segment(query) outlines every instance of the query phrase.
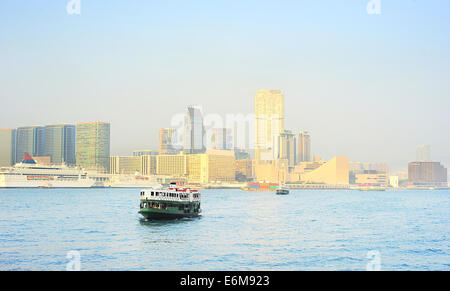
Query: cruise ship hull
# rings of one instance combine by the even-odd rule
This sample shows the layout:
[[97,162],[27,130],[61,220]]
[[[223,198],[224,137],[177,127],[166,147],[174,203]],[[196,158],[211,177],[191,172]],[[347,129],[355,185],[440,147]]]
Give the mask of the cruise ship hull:
[[90,188],[96,184],[94,180],[89,179],[70,181],[46,180],[33,180],[29,179],[25,176],[15,176],[17,177],[12,176],[0,175],[0,188]]
[[91,188],[96,182],[95,180],[88,177],[87,173],[80,168],[73,167],[69,167],[65,165],[45,165],[37,164],[32,157],[25,153],[24,160],[13,167],[0,169],[0,188]]

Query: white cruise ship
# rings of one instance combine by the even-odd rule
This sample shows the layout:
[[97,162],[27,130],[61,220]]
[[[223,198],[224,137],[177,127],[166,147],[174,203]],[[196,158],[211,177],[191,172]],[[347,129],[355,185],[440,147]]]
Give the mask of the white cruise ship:
[[95,180],[89,178],[86,172],[79,168],[69,167],[65,165],[53,166],[37,164],[29,155],[25,155],[24,160],[13,167],[0,169],[0,188],[89,188],[95,185]]

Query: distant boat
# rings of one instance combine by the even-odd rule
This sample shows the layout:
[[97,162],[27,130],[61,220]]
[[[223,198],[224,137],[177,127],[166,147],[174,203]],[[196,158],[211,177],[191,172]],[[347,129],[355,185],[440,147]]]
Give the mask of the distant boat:
[[247,186],[242,188],[242,190],[247,191],[267,192],[274,191],[277,189],[278,189],[279,185],[278,183],[267,183],[249,182]]
[[279,195],[287,195],[289,194],[289,190],[288,189],[280,188],[276,190],[276,194]]

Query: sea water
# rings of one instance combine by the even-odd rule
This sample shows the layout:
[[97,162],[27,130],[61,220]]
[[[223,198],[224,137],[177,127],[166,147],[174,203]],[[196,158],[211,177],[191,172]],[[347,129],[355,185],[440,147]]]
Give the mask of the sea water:
[[280,196],[272,192],[247,192],[239,190],[202,190],[202,214],[200,218],[169,221],[146,221],[138,214],[140,189],[0,189],[0,270],[64,270],[74,268],[84,270],[367,270],[450,270],[450,191],[396,191],[374,192],[319,190],[307,190],[291,191],[290,195]]

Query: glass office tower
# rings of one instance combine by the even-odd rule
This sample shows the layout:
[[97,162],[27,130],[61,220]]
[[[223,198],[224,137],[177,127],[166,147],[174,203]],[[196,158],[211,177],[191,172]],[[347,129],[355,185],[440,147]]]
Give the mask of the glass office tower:
[[95,170],[102,173],[109,173],[110,167],[110,124],[101,122],[92,122],[90,123],[78,123],[76,129],[76,164],[88,170]]
[[45,156],[50,157],[52,164],[58,164],[75,165],[75,134],[76,130],[74,125],[60,124],[62,125],[50,125],[45,127]]
[[15,160],[17,164],[22,161],[26,153],[32,156],[45,156],[45,128],[40,126],[32,126],[30,127],[23,127],[17,128],[16,135],[16,155]]

